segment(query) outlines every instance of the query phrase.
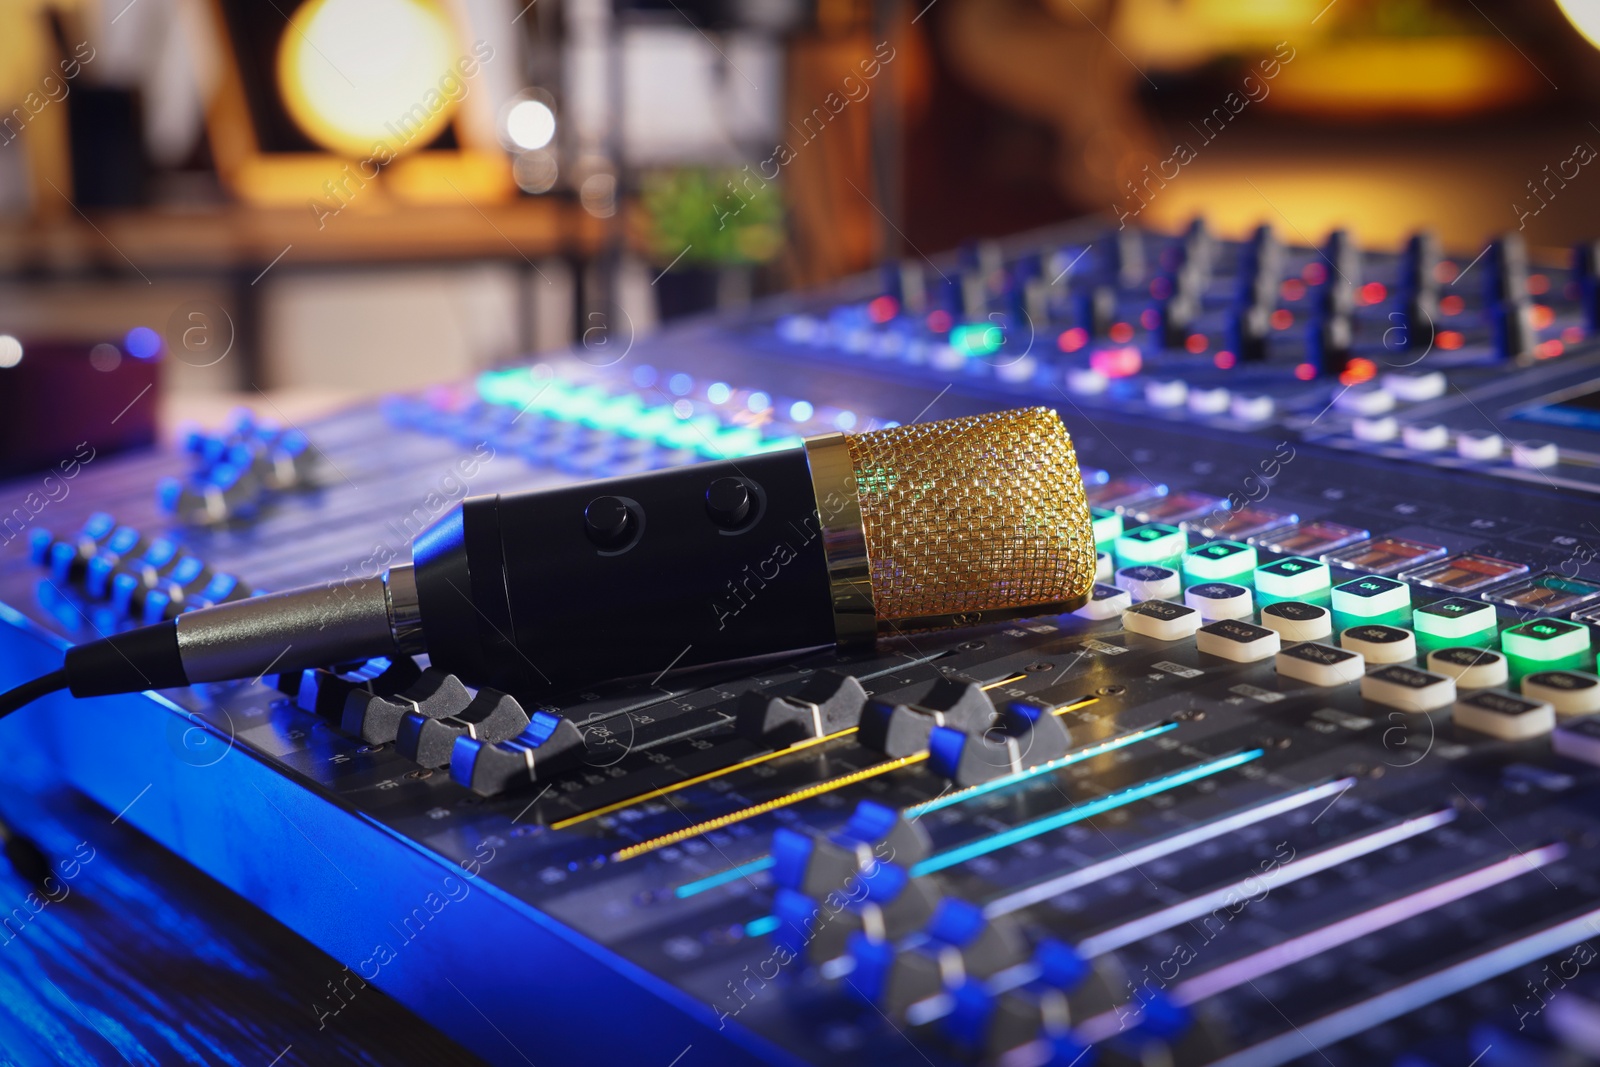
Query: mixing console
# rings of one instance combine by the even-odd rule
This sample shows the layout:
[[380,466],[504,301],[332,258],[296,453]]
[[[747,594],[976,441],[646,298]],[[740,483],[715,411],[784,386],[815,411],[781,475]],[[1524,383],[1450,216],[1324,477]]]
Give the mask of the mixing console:
[[[1100,584],[1076,613],[881,640],[876,648],[675,672],[674,663],[553,701],[478,689],[420,663],[379,661],[137,697],[43,701],[7,726],[41,738],[60,777],[313,941],[360,976],[490,1062],[1085,1064],[1567,1065],[1600,1061],[1600,816],[1600,691],[1591,639],[1600,606],[1600,350],[1588,342],[1600,308],[1593,249],[1540,261],[1510,236],[1448,258],[1424,235],[1396,253],[1362,252],[1350,237],[1163,235],[1088,223],[991,244],[629,343],[625,339],[286,428],[242,418],[176,452],[101,460],[82,468],[69,495],[0,533],[0,649],[9,684],[53,665],[54,646],[255,592],[378,573],[459,499],[790,447],[800,436],[1033,404],[1057,408],[1074,435],[1094,512]],[[737,624],[775,550],[729,538],[728,583],[681,609]]]

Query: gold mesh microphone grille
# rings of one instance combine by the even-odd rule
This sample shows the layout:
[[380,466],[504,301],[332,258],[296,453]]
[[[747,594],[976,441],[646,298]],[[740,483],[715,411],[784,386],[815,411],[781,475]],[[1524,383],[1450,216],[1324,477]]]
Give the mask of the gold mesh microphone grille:
[[1084,603],[1093,586],[1096,564],[1092,525],[1071,438],[1054,410],[1029,408],[898,427],[852,436],[833,434],[807,440],[832,582],[836,628],[841,641],[867,640],[879,629],[915,629],[1070,610]]

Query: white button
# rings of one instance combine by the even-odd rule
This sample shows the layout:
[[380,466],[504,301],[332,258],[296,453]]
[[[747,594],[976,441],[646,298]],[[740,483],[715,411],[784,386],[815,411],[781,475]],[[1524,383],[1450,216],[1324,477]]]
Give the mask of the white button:
[[1196,646],[1199,651],[1237,662],[1255,662],[1275,656],[1281,650],[1280,636],[1274,631],[1237,619],[1224,619],[1200,628],[1196,634]]
[[1331,614],[1326,608],[1297,601],[1281,601],[1262,608],[1260,615],[1261,625],[1278,632],[1284,640],[1300,642],[1309,641],[1321,641],[1332,636],[1332,623]]
[[1585,715],[1600,711],[1600,677],[1589,673],[1566,670],[1534,672],[1523,679],[1521,689],[1525,696],[1550,703],[1560,715]]
[[1084,368],[1076,368],[1068,371],[1066,375],[1066,384],[1069,391],[1077,395],[1090,396],[1102,394],[1108,388],[1108,379],[1096,370]]
[[1549,703],[1499,691],[1487,690],[1461,698],[1454,703],[1453,716],[1457,726],[1479,731],[1504,740],[1522,740],[1550,733],[1556,727],[1555,711]]
[[1448,706],[1454,702],[1456,695],[1454,680],[1449,677],[1397,664],[1392,664],[1377,669],[1362,678],[1360,688],[1361,696],[1376,703],[1408,712],[1423,712]]
[[1156,565],[1133,565],[1116,571],[1115,586],[1129,593],[1135,602],[1177,598],[1183,590],[1179,573],[1172,569]]
[[1232,398],[1230,411],[1233,418],[1245,422],[1263,422],[1271,419],[1275,411],[1275,405],[1272,397],[1260,395],[1237,395]]
[[1225,582],[1203,582],[1189,587],[1184,593],[1185,603],[1199,612],[1206,621],[1248,618],[1253,612],[1253,598],[1249,588],[1238,584]]
[[1378,417],[1358,417],[1353,420],[1352,427],[1353,434],[1358,440],[1377,443],[1392,441],[1397,437],[1400,429],[1394,416],[1385,415]]
[[1028,354],[1013,358],[1007,357],[1006,361],[995,364],[995,374],[1001,380],[1012,383],[1024,383],[1032,381],[1038,368],[1037,360]]
[[1504,656],[1492,650],[1468,646],[1458,646],[1433,651],[1428,654],[1427,665],[1430,670],[1454,678],[1459,689],[1474,689],[1504,686],[1508,683],[1508,666]]
[[1413,450],[1426,452],[1441,451],[1449,447],[1449,431],[1444,425],[1435,423],[1425,423],[1405,426],[1402,430],[1402,440],[1406,447]]
[[1133,604],[1129,594],[1112,586],[1096,584],[1087,603],[1072,613],[1077,616],[1093,620],[1102,620],[1118,618]]
[[1144,386],[1145,401],[1152,407],[1164,409],[1183,407],[1188,397],[1188,384],[1182,380],[1150,380]]
[[1556,466],[1559,462],[1560,454],[1559,448],[1555,443],[1547,441],[1521,441],[1512,444],[1512,462],[1516,467],[1528,469],[1544,469]]
[[1122,613],[1123,628],[1129,632],[1164,641],[1175,641],[1193,636],[1202,622],[1199,613],[1186,606],[1162,600],[1151,600],[1139,604]]
[[1110,583],[1113,575],[1113,568],[1111,555],[1107,552],[1099,551],[1096,558],[1096,581],[1102,583]]
[[1223,388],[1190,388],[1187,403],[1190,412],[1197,415],[1218,415],[1228,411],[1231,399],[1230,390]]
[[1383,414],[1392,410],[1395,406],[1395,396],[1383,388],[1371,386],[1357,386],[1346,389],[1337,395],[1334,401],[1335,406],[1338,410],[1355,415],[1373,416]]
[[1447,387],[1447,380],[1443,372],[1434,371],[1419,374],[1395,372],[1384,374],[1381,379],[1384,387],[1400,400],[1414,403],[1436,398],[1444,394]]
[[1278,674],[1319,686],[1330,687],[1361,680],[1365,672],[1364,657],[1359,653],[1314,642],[1303,642],[1280,651],[1274,659]]
[[1341,647],[1360,653],[1368,662],[1376,664],[1405,663],[1415,661],[1417,653],[1414,635],[1411,631],[1401,628],[1379,624],[1364,624],[1345,629],[1340,636]]
[[1470,460],[1487,461],[1499,458],[1503,452],[1505,442],[1499,434],[1487,431],[1463,431],[1456,437],[1457,453],[1462,457]]

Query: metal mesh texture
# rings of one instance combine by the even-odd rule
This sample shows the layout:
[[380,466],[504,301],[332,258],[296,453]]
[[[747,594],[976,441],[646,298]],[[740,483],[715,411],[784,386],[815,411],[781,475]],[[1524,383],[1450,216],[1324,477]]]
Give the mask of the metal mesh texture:
[[1037,407],[904,426],[847,437],[864,529],[876,616],[881,620],[918,620],[959,614],[1004,612],[1015,615],[1022,606],[1080,602],[1093,587],[1096,565],[1092,524],[1072,441],[1055,410]]

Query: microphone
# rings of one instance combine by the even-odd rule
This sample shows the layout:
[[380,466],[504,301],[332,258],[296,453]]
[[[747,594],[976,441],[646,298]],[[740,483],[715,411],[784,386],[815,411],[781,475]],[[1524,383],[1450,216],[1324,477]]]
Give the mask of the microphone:
[[780,451],[529,493],[468,498],[414,540],[412,563],[367,576],[207,608],[69,649],[63,669],[0,698],[0,714],[54,687],[89,696],[237,679],[388,655],[427,653],[433,665],[473,684],[538,697],[618,678],[825,646],[870,644],[876,636],[1072,610],[1087,601],[1097,563],[1090,516],[1070,436],[1054,410],[1027,408],[853,434],[826,433]]

